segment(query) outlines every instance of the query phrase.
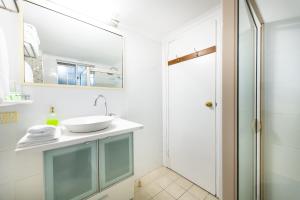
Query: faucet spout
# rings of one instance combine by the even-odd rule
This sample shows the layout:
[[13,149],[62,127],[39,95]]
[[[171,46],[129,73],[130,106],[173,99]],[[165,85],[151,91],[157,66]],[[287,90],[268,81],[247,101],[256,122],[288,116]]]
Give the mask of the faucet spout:
[[98,95],[94,102],[94,106],[97,106],[98,102],[98,101],[100,98],[104,100],[105,112],[105,116],[109,115],[108,114],[108,110],[107,101],[104,95],[100,94],[101,95]]

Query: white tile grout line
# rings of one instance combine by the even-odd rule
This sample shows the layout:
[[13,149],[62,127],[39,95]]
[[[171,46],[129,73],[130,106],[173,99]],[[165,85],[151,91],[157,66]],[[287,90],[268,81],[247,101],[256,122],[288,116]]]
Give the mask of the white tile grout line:
[[[146,185],[149,185],[153,183],[160,178],[164,176],[167,176],[167,173],[169,171],[176,173],[178,176],[183,178],[192,183],[192,185],[186,189],[181,186],[175,182],[180,178],[177,178],[171,181],[171,183],[165,188],[163,188],[161,186],[157,185],[163,190],[161,191],[149,199],[151,200],[153,199],[160,194],[160,193],[165,192],[172,196],[175,200],[176,198],[171,195],[166,189],[167,188],[173,183],[175,183],[180,187],[183,189],[184,189],[184,193],[177,198],[178,199],[179,199],[193,187],[194,185],[198,187],[207,192],[207,194],[205,198],[202,200],[206,200],[211,194],[205,190],[193,183],[187,179],[171,169],[165,167],[161,167],[154,170],[143,176],[144,177],[153,172],[162,168],[165,168],[167,171],[166,173],[162,174],[164,175],[157,178],[156,178],[148,183],[144,186],[141,187],[146,187]],[[193,194],[189,192],[189,194],[193,196],[197,199]],[[219,199],[212,195],[216,200]]]
[[[172,180],[172,182],[170,182],[166,188],[161,188],[163,187],[159,186],[162,190],[158,193],[152,197],[150,198],[153,199],[160,194],[160,193],[165,192],[167,193],[175,199],[178,199],[187,192],[188,192],[188,191],[193,185],[193,184],[188,188],[186,189],[176,183],[176,182],[179,178]],[[184,193],[177,198],[176,198],[166,190],[171,184],[172,184],[175,183],[181,188],[184,190]],[[151,182],[146,185],[148,185],[153,183],[158,179],[156,179]],[[167,176],[167,174],[162,175],[165,176]],[[177,174],[176,171],[175,173]],[[161,178],[160,176],[159,178]]]

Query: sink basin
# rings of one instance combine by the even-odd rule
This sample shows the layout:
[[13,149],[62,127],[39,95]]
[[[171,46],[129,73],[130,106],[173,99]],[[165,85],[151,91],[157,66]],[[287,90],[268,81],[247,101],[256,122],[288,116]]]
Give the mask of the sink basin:
[[62,125],[64,125],[69,131],[77,133],[84,133],[97,131],[102,130],[110,126],[110,125],[114,118],[113,116],[102,116],[98,115],[100,116],[92,116],[73,118],[62,121]]

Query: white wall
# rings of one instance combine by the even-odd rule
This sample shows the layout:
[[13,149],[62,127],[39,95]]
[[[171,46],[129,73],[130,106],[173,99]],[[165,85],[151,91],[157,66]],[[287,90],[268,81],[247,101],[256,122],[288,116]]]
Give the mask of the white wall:
[[[16,51],[15,47],[20,43],[20,38],[18,37],[16,37],[15,33],[18,33],[20,29],[17,25],[13,26],[10,25],[12,24],[16,24],[19,22],[18,18],[14,14],[10,12],[4,11],[1,8],[0,13],[0,27],[4,33],[4,34],[7,39],[7,46],[8,52],[14,52]],[[12,70],[12,71],[16,71],[18,68],[18,57],[13,57],[17,55],[12,55],[10,56],[9,57],[9,65],[11,66]],[[10,73],[10,79],[16,79],[20,77],[17,74],[11,73]]]
[[268,200],[291,199],[299,199],[300,193],[300,156],[300,136],[299,132],[300,128],[300,108],[299,104],[300,100],[300,78],[299,80],[300,69],[299,65],[300,61],[300,53],[299,49],[300,43],[300,17],[291,19],[283,20],[273,23],[268,23],[265,25],[264,60],[264,79],[263,117],[263,141],[264,175],[264,199]]
[[129,33],[125,46],[125,62],[130,64],[130,68],[128,65],[125,69],[125,81],[126,93],[128,98],[127,106],[128,104],[128,119],[145,124],[145,130],[135,135],[135,143],[136,173],[138,176],[162,164],[162,86],[161,63],[161,45],[155,44],[157,43],[147,41],[137,34]]
[[[19,122],[5,125],[0,124],[0,199],[7,200],[13,199],[30,200],[40,200],[43,193],[42,176],[42,153],[31,154],[21,153],[15,154],[14,149],[17,141],[24,135],[27,128],[32,125],[37,124],[44,123],[50,105],[54,105],[60,119],[78,116],[101,114],[105,112],[100,104],[97,108],[93,107],[93,100],[99,93],[103,94],[107,97],[109,105],[109,111],[115,113],[120,114],[123,118],[135,121],[144,124],[145,128],[135,134],[135,168],[136,176],[138,177],[158,167],[162,164],[162,124],[161,114],[162,110],[161,93],[161,44],[150,40],[140,35],[124,30],[126,35],[125,54],[125,90],[119,90],[89,89],[69,88],[43,87],[24,86],[24,91],[32,96],[34,103],[30,105],[0,108],[0,112],[11,111],[17,111],[19,114]],[[7,37],[9,48],[9,55],[11,59],[11,68],[14,75],[14,79],[19,76],[20,71],[16,71],[20,66],[18,50],[22,44],[16,42],[18,37],[18,28],[19,24],[17,15],[1,10],[0,11],[0,27],[10,32]]]
[[43,82],[49,84],[57,84],[58,80],[57,73],[57,61],[55,57],[51,55],[43,54],[42,59],[42,63],[43,67],[42,68],[43,78]]

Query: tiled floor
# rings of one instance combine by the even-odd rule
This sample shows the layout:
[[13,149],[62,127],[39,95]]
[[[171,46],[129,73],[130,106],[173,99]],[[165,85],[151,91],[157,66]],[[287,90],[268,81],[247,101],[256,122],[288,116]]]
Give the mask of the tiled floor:
[[218,199],[211,195],[207,192],[171,170],[164,167],[160,167],[162,168],[157,169],[146,175],[140,179],[140,188],[137,180],[135,186],[135,195],[134,200],[173,200],[177,199],[182,200],[216,200]]

